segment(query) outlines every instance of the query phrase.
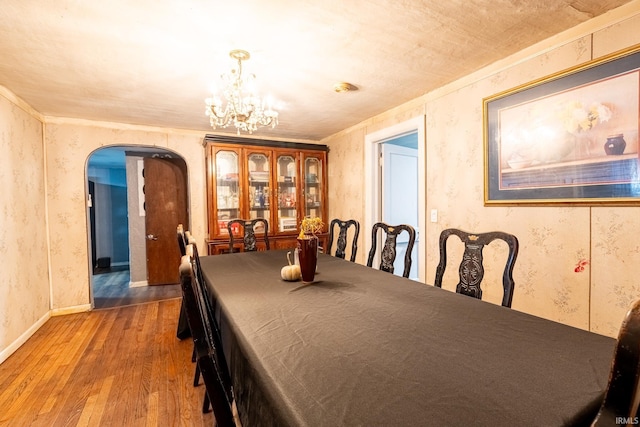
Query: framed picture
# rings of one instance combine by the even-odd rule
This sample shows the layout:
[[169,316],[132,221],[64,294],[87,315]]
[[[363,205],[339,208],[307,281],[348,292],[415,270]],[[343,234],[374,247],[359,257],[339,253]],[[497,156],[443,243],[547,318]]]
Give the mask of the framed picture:
[[640,202],[640,178],[638,136],[640,113],[640,46],[621,52],[484,99],[485,191],[485,204],[549,204],[553,203],[576,204],[635,204]]

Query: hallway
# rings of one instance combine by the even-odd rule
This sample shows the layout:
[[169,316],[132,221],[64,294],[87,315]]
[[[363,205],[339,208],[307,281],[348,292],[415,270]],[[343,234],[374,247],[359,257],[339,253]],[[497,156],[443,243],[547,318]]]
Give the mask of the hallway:
[[171,285],[146,286],[129,288],[130,274],[128,266],[121,267],[111,267],[108,271],[102,272],[97,272],[93,276],[94,309],[101,309],[126,306],[156,301],[178,298],[182,296],[179,284]]

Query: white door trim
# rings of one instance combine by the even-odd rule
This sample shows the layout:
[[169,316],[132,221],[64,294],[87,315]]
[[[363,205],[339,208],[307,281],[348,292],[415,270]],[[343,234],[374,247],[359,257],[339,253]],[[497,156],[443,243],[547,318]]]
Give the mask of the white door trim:
[[425,116],[422,115],[390,127],[365,135],[364,149],[365,161],[365,211],[363,229],[364,233],[363,242],[367,250],[365,261],[371,244],[371,230],[374,223],[380,220],[381,175],[378,166],[378,155],[379,149],[378,145],[386,140],[412,132],[418,131],[418,195],[419,229],[423,235],[419,237],[418,246],[419,258],[418,262],[419,270],[419,280],[424,283],[426,275],[426,238],[424,234],[426,230],[426,220],[425,216],[426,200],[425,170],[426,166],[425,148],[426,144],[425,129]]

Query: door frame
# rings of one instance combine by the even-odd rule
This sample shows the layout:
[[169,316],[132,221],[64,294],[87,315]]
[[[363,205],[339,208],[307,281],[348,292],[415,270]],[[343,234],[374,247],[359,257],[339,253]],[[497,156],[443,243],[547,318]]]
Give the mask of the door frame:
[[[161,153],[165,153],[173,158],[178,158],[185,162],[187,172],[185,177],[186,181],[187,203],[187,216],[189,224],[185,224],[185,228],[189,229],[191,221],[191,201],[189,171],[189,164],[184,155],[172,149],[164,147],[125,143],[115,143],[101,146],[91,151],[86,157],[84,166],[85,202],[87,224],[87,262],[89,266],[88,273],[89,296],[91,309],[95,308],[94,298],[93,267],[91,247],[93,243],[91,233],[91,229],[92,223],[90,215],[90,206],[92,202],[89,195],[89,160],[94,154],[102,149],[109,148],[116,148],[137,153],[150,153],[154,154]],[[139,283],[130,283],[130,287],[143,286],[147,284]],[[140,192],[142,188],[131,189]]]
[[381,202],[382,180],[378,161],[381,143],[387,140],[417,131],[418,136],[418,225],[421,235],[418,241],[418,258],[419,280],[424,283],[426,279],[426,161],[426,153],[425,116],[421,115],[406,121],[372,133],[366,134],[364,144],[365,166],[365,190],[364,241],[366,246],[371,244],[368,240],[374,223],[380,221],[381,215]]

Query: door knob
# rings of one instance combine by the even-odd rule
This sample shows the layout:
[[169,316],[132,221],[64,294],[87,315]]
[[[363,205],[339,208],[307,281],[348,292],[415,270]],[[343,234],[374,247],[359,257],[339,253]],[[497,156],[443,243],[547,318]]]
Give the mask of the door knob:
[[152,234],[149,234],[146,236],[147,240],[158,240],[158,236],[156,236]]

